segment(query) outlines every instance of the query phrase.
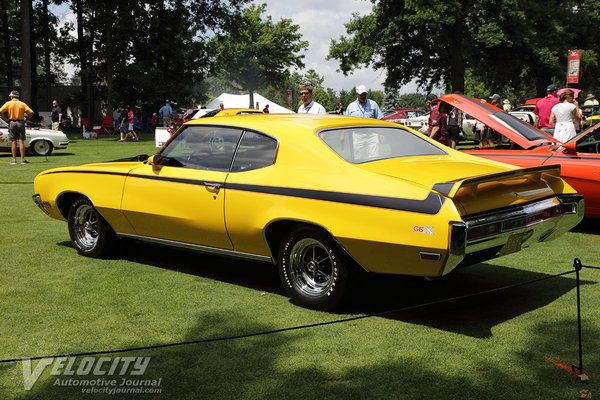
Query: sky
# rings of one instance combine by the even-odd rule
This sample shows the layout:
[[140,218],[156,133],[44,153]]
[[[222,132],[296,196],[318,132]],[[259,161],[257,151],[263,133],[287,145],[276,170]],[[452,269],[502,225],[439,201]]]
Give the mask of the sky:
[[373,4],[368,0],[304,0],[295,2],[276,0],[254,0],[255,4],[266,3],[267,5],[265,14],[270,15],[275,23],[282,18],[291,19],[299,28],[303,40],[308,41],[309,47],[304,53],[305,70],[313,69],[320,75],[324,77],[323,85],[339,92],[342,89],[350,90],[355,86],[362,84],[373,90],[383,90],[384,71],[367,68],[362,68],[346,76],[342,73],[337,71],[339,64],[337,60],[326,60],[331,40],[338,40],[340,36],[347,34],[344,24],[350,21],[354,12],[363,15],[370,14]]
[[[309,45],[308,49],[303,52],[305,68],[302,72],[313,69],[324,78],[323,87],[331,88],[337,92],[343,89],[350,90],[354,87],[361,84],[372,90],[383,90],[383,82],[385,78],[385,71],[368,68],[362,68],[346,75],[337,71],[339,64],[337,60],[326,60],[331,40],[338,40],[340,36],[347,34],[344,24],[350,21],[354,12],[363,15],[370,14],[373,5],[370,0],[304,0],[300,1],[278,0],[252,0],[256,4],[267,3],[265,15],[270,15],[275,23],[282,18],[292,19],[293,23],[299,25],[299,30],[302,35],[302,40],[308,41]],[[54,9],[62,21],[74,20],[74,16],[65,6]],[[401,89],[401,93],[410,93],[418,91],[415,84],[408,84]]]

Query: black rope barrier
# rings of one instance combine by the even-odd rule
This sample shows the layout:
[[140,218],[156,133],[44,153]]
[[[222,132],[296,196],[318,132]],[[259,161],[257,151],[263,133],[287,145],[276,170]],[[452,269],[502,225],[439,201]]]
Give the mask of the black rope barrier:
[[[84,356],[119,353],[135,351],[156,349],[187,345],[232,340],[253,337],[310,328],[348,322],[418,309],[449,302],[461,300],[483,295],[490,294],[528,285],[578,272],[578,269],[568,271],[532,280],[487,290],[453,297],[445,299],[432,301],[415,305],[352,317],[318,323],[308,324],[259,332],[250,333],[230,336],[211,338],[188,341],[127,348],[123,349],[107,350],[95,351],[44,356],[24,357],[0,360],[0,364],[5,363],[19,362],[25,360],[36,360],[56,358]],[[580,368],[582,363],[580,358]]]

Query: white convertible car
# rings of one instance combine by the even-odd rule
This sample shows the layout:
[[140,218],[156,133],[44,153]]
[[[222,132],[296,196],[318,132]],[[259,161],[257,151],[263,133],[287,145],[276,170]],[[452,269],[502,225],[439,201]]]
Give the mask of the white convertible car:
[[[26,150],[35,155],[46,156],[51,154],[53,150],[66,149],[69,141],[66,135],[59,131],[47,129],[38,129],[26,128],[26,139],[24,143]],[[8,127],[8,123],[0,117],[0,152],[11,152],[11,141],[9,140]]]

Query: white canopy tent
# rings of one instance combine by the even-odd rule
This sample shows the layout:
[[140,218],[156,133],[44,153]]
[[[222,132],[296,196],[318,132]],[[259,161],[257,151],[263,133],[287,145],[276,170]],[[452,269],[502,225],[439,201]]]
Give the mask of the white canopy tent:
[[[249,104],[249,95],[238,95],[223,93],[206,105],[206,109],[219,109],[221,102],[224,106],[224,108],[248,108]],[[254,95],[254,103],[259,102],[259,109],[262,110],[268,103],[270,113],[293,113],[295,112],[281,106],[270,100],[255,92]]]

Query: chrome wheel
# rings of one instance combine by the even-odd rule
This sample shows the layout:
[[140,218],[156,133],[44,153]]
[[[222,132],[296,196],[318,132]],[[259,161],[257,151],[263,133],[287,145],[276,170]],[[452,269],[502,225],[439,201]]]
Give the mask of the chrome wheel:
[[99,234],[99,222],[97,213],[89,204],[83,204],[75,210],[73,224],[75,239],[83,250],[91,250],[97,245]]
[[74,246],[80,254],[91,257],[100,257],[109,256],[113,254],[117,244],[117,237],[115,233],[93,205],[89,199],[80,197],[74,200],[67,216],[70,237]]
[[281,242],[278,252],[278,266],[280,278],[285,289],[295,303],[311,308],[323,310],[332,310],[344,303],[348,298],[353,285],[355,273],[351,271],[353,268],[352,261],[347,254],[333,239],[327,232],[311,227],[300,227],[285,234]]
[[317,240],[312,238],[305,238],[297,242],[292,248],[290,252],[290,260],[291,276],[294,282],[301,291],[310,295],[320,295],[326,293],[330,288],[334,280],[334,261],[325,246]]

